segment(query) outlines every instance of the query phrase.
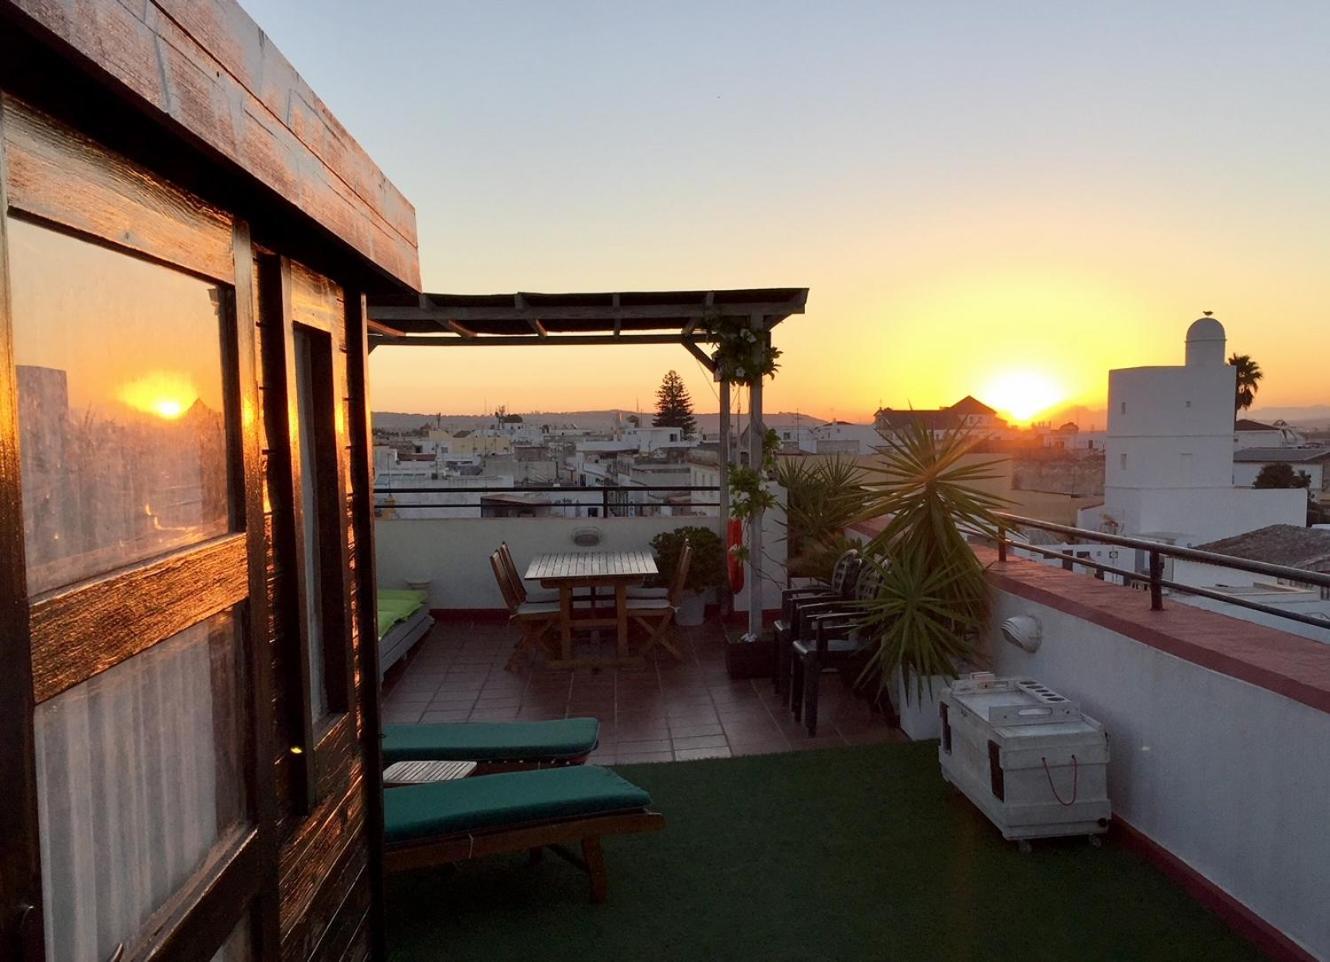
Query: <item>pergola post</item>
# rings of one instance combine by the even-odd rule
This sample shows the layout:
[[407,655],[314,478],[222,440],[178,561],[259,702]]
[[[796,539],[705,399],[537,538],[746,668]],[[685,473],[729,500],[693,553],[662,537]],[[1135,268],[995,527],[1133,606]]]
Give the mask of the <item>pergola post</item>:
[[719,391],[719,438],[718,461],[719,480],[718,533],[723,543],[726,543],[728,522],[730,511],[730,501],[728,483],[728,471],[731,459],[730,430],[731,385],[727,379],[721,376]]
[[[749,555],[749,596],[748,633],[755,638],[761,636],[763,611],[762,586],[762,536],[763,512],[759,506],[754,512],[750,520]],[[749,449],[749,466],[760,474],[763,464],[763,449],[765,437],[762,409],[763,380],[760,375],[750,386]],[[765,344],[767,331],[765,315],[753,314],[751,318],[751,326],[761,343]]]

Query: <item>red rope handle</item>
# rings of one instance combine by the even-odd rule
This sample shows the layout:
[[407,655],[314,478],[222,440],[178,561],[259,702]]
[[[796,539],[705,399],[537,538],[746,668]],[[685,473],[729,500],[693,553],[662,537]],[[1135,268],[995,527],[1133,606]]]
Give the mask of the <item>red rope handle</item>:
[[1064,807],[1068,807],[1076,802],[1078,791],[1078,764],[1076,755],[1072,753],[1071,758],[1073,770],[1073,784],[1072,797],[1068,800],[1064,801],[1059,794],[1053,782],[1046,757],[1041,757],[1042,764],[1052,793],[1057,802]]

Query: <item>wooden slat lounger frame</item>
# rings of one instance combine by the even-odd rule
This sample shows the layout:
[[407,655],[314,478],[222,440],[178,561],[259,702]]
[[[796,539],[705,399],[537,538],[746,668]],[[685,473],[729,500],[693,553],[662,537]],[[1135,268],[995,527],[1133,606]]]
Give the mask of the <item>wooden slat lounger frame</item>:
[[[385,872],[392,873],[459,862],[491,855],[528,851],[536,861],[544,848],[549,847],[587,872],[590,878],[592,901],[598,904],[606,900],[608,892],[607,874],[601,843],[602,836],[640,833],[659,830],[665,827],[664,815],[648,809],[614,812],[591,816],[497,827],[473,832],[426,838],[388,845],[384,857]],[[582,854],[580,860],[560,846],[580,841]]]

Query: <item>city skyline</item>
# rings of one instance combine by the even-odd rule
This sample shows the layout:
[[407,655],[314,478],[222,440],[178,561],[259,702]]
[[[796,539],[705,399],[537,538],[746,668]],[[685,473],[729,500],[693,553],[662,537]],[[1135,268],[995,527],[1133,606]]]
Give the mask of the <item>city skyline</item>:
[[[1327,402],[1316,342],[1324,343],[1323,225],[1330,210],[1317,159],[1330,150],[1330,131],[1316,106],[1329,88],[1323,67],[1330,12],[1313,4],[1217,11],[1209,6],[1024,7],[1019,16],[989,8],[883,9],[868,5],[624,8],[595,4],[498,8],[398,4],[388,11],[348,4],[251,0],[245,5],[417,206],[425,289],[457,292],[607,290],[808,285],[808,313],[777,328],[783,368],[767,388],[770,408],[831,410],[861,420],[879,405],[933,407],[970,393],[1029,409],[1032,398],[1102,407],[1109,368],[1178,363],[1175,331],[1209,309],[1227,325],[1232,350],[1257,357],[1266,373],[1260,404],[1293,407]],[[564,356],[513,348],[470,356],[382,348],[372,358],[377,408],[398,410],[456,408],[501,383],[513,408],[610,406],[647,390],[675,366],[698,401],[711,396],[708,377],[676,348],[572,349]],[[364,71],[345,71],[344,53],[353,48]]]

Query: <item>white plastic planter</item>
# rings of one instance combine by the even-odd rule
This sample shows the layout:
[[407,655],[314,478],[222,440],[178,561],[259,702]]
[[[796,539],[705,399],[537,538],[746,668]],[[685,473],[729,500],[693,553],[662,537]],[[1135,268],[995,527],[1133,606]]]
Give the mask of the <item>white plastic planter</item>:
[[894,681],[893,700],[898,713],[900,729],[913,741],[939,738],[941,730],[939,700],[950,682],[945,676],[933,676],[922,680],[922,694],[918,688],[917,680],[911,679],[907,698],[906,686],[898,672]]
[[675,615],[676,624],[683,627],[694,627],[703,624],[705,616],[706,594],[698,592],[685,592]]

